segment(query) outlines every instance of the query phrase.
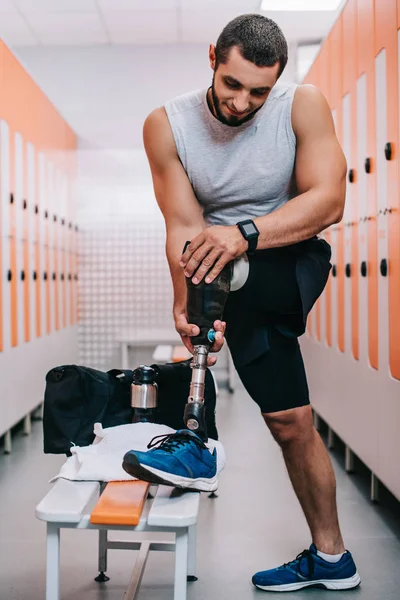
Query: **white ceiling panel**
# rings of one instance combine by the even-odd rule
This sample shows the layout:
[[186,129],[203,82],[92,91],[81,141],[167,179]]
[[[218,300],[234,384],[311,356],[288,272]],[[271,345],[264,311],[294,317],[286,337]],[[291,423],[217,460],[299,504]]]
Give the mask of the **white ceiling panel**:
[[176,11],[160,11],[156,14],[152,11],[130,11],[126,12],[118,11],[104,13],[104,21],[112,43],[117,44],[153,44],[178,43],[178,20]]
[[214,11],[211,18],[209,13],[205,10],[189,11],[183,11],[181,15],[181,26],[180,31],[181,41],[185,43],[216,43],[218,37],[222,30],[227,24],[231,20],[242,13],[236,10],[224,11]]
[[18,14],[18,13],[12,1],[13,0],[0,0],[0,14]]
[[30,13],[27,17],[29,24],[34,32],[43,44],[55,45],[72,43],[70,45],[84,44],[82,45],[103,44],[109,42],[107,35],[103,27],[100,17],[97,13]]
[[152,10],[165,11],[174,10],[178,9],[180,0],[96,0],[101,11],[154,11]]
[[20,11],[27,14],[33,12],[75,12],[77,11],[82,12],[97,11],[96,0],[14,0],[14,3]]
[[[233,9],[238,10],[238,14],[242,14],[252,12],[258,12],[261,4],[261,0],[180,0],[181,4],[182,10],[206,10],[208,11],[212,9],[220,12],[226,10],[228,11]],[[213,15],[209,13],[208,18],[212,17]]]
[[22,17],[17,14],[16,15],[8,14],[2,14],[0,20],[0,38],[3,38],[8,45],[13,46],[26,46],[37,45],[38,41],[35,37]]

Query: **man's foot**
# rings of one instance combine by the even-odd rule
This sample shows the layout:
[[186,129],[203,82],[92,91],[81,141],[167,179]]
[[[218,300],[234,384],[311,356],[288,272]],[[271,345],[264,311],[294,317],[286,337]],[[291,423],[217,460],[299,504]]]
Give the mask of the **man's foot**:
[[216,448],[212,454],[199,436],[189,430],[183,429],[171,434],[156,436],[148,445],[149,451],[145,452],[131,450],[125,454],[122,465],[124,470],[135,478],[153,483],[200,491],[212,492],[216,490],[218,486]]
[[253,576],[252,581],[257,588],[267,591],[289,592],[313,586],[325,588],[331,590],[343,590],[353,588],[359,585],[361,580],[350,552],[346,551],[340,560],[335,563],[330,563],[318,556],[316,547],[313,543],[309,549],[299,554],[296,559],[277,568],[259,572]]

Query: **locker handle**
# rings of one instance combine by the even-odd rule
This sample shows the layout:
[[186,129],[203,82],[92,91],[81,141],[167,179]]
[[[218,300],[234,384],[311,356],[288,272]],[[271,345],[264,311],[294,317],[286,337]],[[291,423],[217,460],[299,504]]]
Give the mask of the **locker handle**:
[[380,271],[382,276],[385,277],[388,275],[388,263],[387,259],[382,259],[380,265]]
[[14,195],[11,191],[10,196],[10,204],[13,204],[14,202]]
[[71,228],[72,230],[72,223],[70,222],[68,226],[70,230]]
[[27,202],[25,198],[23,201],[23,210],[26,210],[27,208]]
[[74,276],[74,280],[77,281],[78,281],[78,276],[76,273]]
[[72,279],[72,278],[71,274],[68,274],[68,280],[71,281]]
[[388,161],[392,160],[393,154],[393,144],[389,142],[385,144],[385,156]]
[[44,281],[47,281],[47,272],[44,272],[43,277]]
[[367,275],[367,263],[366,261],[362,261],[361,266],[361,273],[362,277],[366,277]]
[[350,183],[354,183],[355,179],[355,171],[354,169],[350,169],[348,174],[348,178]]
[[56,273],[53,273],[52,278],[54,282],[56,279]]
[[33,273],[33,280],[36,281],[37,279],[37,273],[35,270]]
[[351,264],[349,263],[347,263],[345,267],[345,271],[346,277],[350,278],[351,276]]
[[337,276],[337,269],[336,265],[333,265],[332,268],[332,276],[335,277]]
[[12,271],[9,269],[7,272],[7,279],[10,283],[12,280]]
[[35,205],[35,210],[34,208],[35,214],[38,214],[39,210],[39,209],[38,205]]
[[64,226],[65,225],[65,221],[64,217],[61,221],[61,225]]
[[21,272],[21,281],[25,281],[25,272],[23,269]]
[[367,174],[371,173],[371,158],[369,157],[367,157],[364,164],[365,170]]
[[61,281],[64,281],[64,275],[62,272],[61,277]]
[[45,219],[48,219],[48,212],[49,211],[45,210],[44,215]]
[[57,222],[57,217],[55,214],[53,217],[53,221],[56,222]]

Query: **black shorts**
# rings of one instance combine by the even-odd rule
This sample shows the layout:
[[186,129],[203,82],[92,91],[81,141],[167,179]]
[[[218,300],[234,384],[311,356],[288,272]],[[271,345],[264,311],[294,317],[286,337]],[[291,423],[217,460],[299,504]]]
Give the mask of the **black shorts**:
[[255,255],[249,257],[250,269],[247,281],[241,289],[230,293],[224,312],[224,319],[227,324],[226,337],[238,375],[252,399],[259,405],[262,413],[276,412],[310,404],[306,374],[298,340],[298,336],[304,333],[307,315],[326,284],[330,268],[330,247],[324,240],[313,239],[290,247],[257,251]]

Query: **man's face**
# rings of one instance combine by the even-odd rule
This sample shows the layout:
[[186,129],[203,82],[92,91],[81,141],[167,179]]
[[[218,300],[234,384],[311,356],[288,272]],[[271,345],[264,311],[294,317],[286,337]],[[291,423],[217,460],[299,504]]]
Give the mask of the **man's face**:
[[210,46],[210,64],[214,71],[211,93],[215,114],[220,121],[231,126],[238,126],[252,118],[263,105],[277,79],[279,68],[279,62],[271,67],[258,67],[253,63],[244,59],[236,46],[232,48],[226,64],[220,64],[215,71],[215,47]]

